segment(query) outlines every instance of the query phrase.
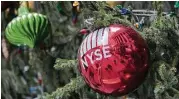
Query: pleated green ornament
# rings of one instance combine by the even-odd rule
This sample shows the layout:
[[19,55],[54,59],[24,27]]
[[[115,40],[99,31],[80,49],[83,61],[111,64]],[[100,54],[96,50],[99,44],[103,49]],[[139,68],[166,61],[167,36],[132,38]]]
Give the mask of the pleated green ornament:
[[26,14],[21,14],[17,17],[12,20],[7,26],[5,32],[6,32],[5,35],[9,42],[15,45],[20,46],[26,45],[31,48],[33,48],[37,46],[48,36],[49,30],[49,22],[46,16],[38,13],[24,13]]

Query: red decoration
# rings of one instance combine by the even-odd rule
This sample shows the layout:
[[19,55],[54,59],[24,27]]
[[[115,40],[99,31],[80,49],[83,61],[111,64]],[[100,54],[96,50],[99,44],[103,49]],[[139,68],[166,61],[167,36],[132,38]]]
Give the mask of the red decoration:
[[80,31],[81,34],[86,34],[90,32],[88,29],[83,29],[81,30]]
[[149,66],[148,64],[149,58],[148,48],[146,43],[144,40],[136,31],[129,27],[122,25],[117,24],[113,24],[108,27],[102,28],[95,31],[87,36],[82,43],[79,49],[78,54],[79,65],[79,69],[86,82],[90,87],[98,92],[105,94],[116,95],[120,96],[128,93],[136,89],[144,80],[147,74],[147,73]]

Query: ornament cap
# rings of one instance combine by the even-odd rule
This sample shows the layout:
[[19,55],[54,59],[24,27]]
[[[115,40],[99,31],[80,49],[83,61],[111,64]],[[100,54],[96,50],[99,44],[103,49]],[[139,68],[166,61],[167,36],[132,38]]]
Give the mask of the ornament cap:
[[84,34],[88,34],[90,31],[87,29],[83,29],[79,31],[81,32],[79,33]]

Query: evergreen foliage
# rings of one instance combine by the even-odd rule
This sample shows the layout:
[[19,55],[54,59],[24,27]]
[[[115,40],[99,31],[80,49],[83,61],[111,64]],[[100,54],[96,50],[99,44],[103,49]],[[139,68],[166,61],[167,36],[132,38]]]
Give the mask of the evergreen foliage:
[[[133,16],[127,15],[121,15],[119,12],[119,8],[115,7],[110,9],[106,3],[107,2],[83,1],[80,2],[81,12],[78,16],[78,22],[74,25],[72,22],[72,7],[70,1],[61,2],[53,1],[48,2],[46,1],[39,1],[38,4],[38,12],[43,14],[47,16],[51,24],[51,28],[52,32],[50,37],[51,43],[47,44],[47,48],[42,50],[38,49],[31,49],[23,51],[21,54],[17,54],[18,50],[12,47],[10,56],[9,63],[3,59],[1,60],[2,64],[1,63],[2,68],[1,72],[2,78],[2,97],[5,99],[20,99],[18,94],[23,94],[28,93],[28,88],[24,87],[26,86],[35,85],[34,80],[34,76],[37,71],[42,73],[43,77],[43,84],[47,93],[43,94],[46,99],[125,99],[125,97],[117,97],[100,95],[87,86],[84,81],[77,68],[78,63],[76,59],[79,46],[83,39],[86,35],[82,36],[79,32],[79,30],[85,27],[92,31],[98,28],[107,26],[113,23],[120,23],[131,27],[141,34],[144,38],[149,46],[150,53],[150,70],[146,79],[144,83],[137,89],[125,96],[137,99],[179,99],[179,87],[178,83],[179,77],[179,17],[177,16],[162,15],[163,2],[159,1],[153,2],[154,9],[158,11],[156,19],[147,26],[145,26],[141,29],[136,29],[133,25],[135,21]],[[24,77],[19,76],[23,70],[26,65],[28,65],[30,69],[24,73]],[[92,19],[89,23],[85,23],[86,19],[91,19]],[[59,6],[58,3],[63,3],[64,6]],[[24,83],[23,79],[27,79],[28,82]],[[131,6],[128,8],[132,10]],[[50,49],[49,46],[53,46]],[[10,89],[14,89],[11,92]],[[6,22],[2,22],[5,24]]]

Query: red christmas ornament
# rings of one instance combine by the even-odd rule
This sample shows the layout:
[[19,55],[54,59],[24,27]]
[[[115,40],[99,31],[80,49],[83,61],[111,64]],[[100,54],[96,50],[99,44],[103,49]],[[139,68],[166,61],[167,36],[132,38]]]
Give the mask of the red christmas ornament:
[[147,73],[149,66],[148,64],[149,58],[148,48],[146,43],[144,40],[136,31],[129,27],[122,25],[117,24],[113,24],[108,27],[102,28],[95,31],[87,36],[82,43],[79,49],[78,54],[79,65],[79,69],[86,82],[90,87],[98,92],[105,94],[116,95],[120,96],[128,93],[136,89],[144,80],[147,74]]

